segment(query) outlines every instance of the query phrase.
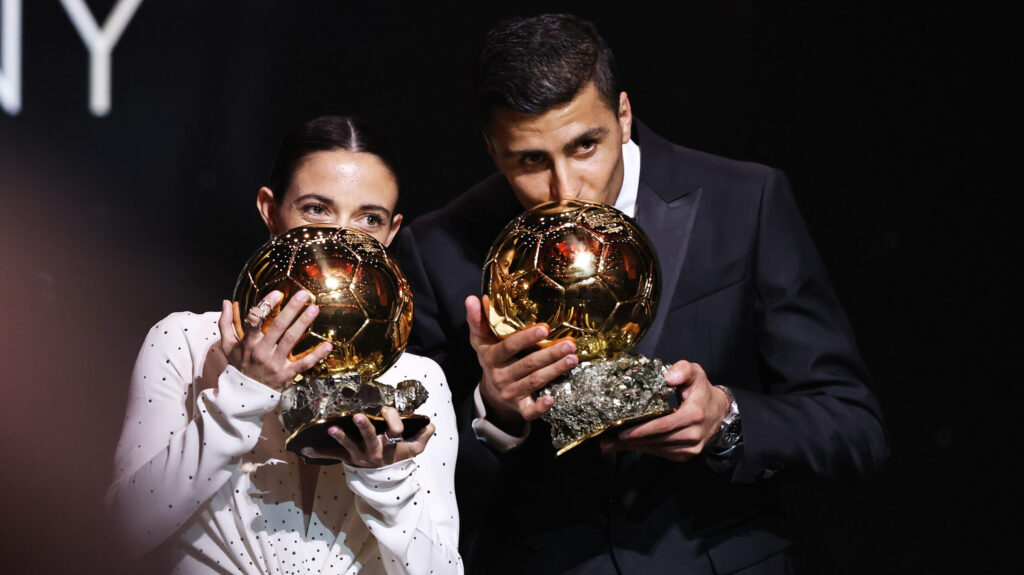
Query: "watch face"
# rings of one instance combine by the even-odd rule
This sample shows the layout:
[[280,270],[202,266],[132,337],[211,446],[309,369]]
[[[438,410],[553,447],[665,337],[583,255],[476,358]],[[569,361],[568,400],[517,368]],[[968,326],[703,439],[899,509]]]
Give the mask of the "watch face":
[[723,434],[723,441],[728,444],[731,445],[738,443],[742,434],[742,428],[740,420],[738,418],[730,423]]

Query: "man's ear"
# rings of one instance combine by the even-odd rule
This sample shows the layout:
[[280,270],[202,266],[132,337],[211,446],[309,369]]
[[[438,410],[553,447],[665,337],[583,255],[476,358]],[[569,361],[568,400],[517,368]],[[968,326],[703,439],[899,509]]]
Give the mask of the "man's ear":
[[281,230],[278,230],[279,224],[278,211],[273,192],[269,188],[264,186],[259,189],[257,197],[257,208],[267,228],[271,234],[275,236],[279,234]]
[[500,171],[500,168],[498,163],[496,154],[493,143],[486,131],[482,131],[481,133],[487,147],[487,151],[495,165]]
[[624,91],[619,94],[619,105],[617,114],[622,132],[622,144],[628,142],[631,136],[632,124],[633,118],[630,104],[627,93]]

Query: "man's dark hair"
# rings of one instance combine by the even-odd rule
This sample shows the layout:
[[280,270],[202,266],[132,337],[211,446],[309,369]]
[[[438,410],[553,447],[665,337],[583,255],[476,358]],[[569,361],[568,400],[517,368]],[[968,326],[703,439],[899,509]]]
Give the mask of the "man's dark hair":
[[493,108],[502,107],[533,115],[538,115],[572,100],[588,82],[593,81],[602,98],[614,112],[618,110],[619,91],[613,54],[592,23],[568,14],[546,14],[533,17],[518,17],[499,23],[487,36],[477,64],[475,97],[484,127],[489,130]]
[[274,159],[269,178],[269,187],[274,193],[275,202],[280,205],[296,171],[308,156],[317,152],[342,150],[350,152],[360,152],[372,154],[379,158],[398,181],[397,165],[393,151],[384,135],[366,122],[356,117],[344,116],[320,116],[294,129],[282,140]]

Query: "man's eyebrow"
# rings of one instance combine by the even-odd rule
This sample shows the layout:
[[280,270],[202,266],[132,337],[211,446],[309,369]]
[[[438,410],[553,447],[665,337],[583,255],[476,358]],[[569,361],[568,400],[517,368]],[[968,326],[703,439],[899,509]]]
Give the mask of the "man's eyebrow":
[[[606,136],[609,132],[608,128],[599,126],[590,129],[577,136],[571,141],[563,146],[563,152],[570,153],[580,146],[591,141],[600,139]],[[506,156],[517,156],[521,157],[535,155],[545,156],[549,154],[543,150],[526,149],[520,150],[511,149],[507,151]]]
[[520,150],[514,149],[508,149],[503,155],[506,157],[521,157],[538,155],[542,156],[546,156],[548,154],[544,150],[534,149],[524,149]]
[[603,138],[610,131],[605,127],[599,126],[590,129],[579,135],[563,147],[563,152],[567,154],[571,153],[584,144]]

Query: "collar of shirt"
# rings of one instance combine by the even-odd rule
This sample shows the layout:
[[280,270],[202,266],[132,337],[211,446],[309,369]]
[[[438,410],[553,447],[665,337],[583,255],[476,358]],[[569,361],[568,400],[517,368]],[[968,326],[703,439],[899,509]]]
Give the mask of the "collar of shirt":
[[623,182],[617,198],[614,207],[631,217],[635,217],[636,205],[640,174],[640,147],[631,139],[622,146],[624,170]]

